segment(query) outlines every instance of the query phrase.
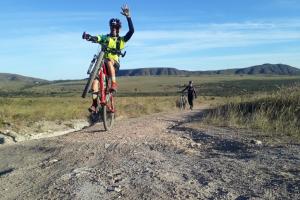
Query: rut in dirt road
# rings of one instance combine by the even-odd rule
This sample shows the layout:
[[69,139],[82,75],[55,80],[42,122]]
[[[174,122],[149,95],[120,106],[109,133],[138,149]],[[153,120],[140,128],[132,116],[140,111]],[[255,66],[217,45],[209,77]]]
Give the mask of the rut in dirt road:
[[300,199],[300,177],[299,172],[300,160],[299,145],[256,145],[251,143],[252,138],[236,130],[212,127],[198,128],[192,122],[201,118],[201,112],[197,110],[192,112],[164,114],[157,114],[139,118],[118,120],[112,131],[104,132],[102,125],[96,125],[80,131],[57,137],[23,142],[17,144],[0,146],[0,199],[146,199],[288,199]]

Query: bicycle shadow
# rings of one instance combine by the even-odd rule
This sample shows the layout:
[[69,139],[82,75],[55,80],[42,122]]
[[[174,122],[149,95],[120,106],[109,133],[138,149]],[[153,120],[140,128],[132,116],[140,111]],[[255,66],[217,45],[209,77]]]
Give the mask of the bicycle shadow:
[[[75,133],[80,133],[82,132],[87,133],[91,133],[108,132],[104,129],[103,122],[104,121],[100,121],[92,123],[91,124],[90,122],[88,126],[86,126],[82,129],[74,132]],[[90,130],[91,129],[93,130]]]

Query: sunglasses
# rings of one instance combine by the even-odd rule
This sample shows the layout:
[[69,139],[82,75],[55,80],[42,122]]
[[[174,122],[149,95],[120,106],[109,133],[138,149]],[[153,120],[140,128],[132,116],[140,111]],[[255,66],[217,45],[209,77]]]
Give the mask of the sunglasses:
[[110,28],[115,29],[120,29],[120,26],[116,25],[111,25]]

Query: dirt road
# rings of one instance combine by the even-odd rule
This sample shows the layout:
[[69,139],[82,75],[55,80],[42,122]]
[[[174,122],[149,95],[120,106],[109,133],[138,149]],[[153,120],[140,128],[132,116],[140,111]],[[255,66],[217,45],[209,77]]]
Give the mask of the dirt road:
[[238,200],[257,199],[300,199],[300,146],[296,144],[290,145],[278,145],[255,144],[250,137],[236,130],[208,127],[197,128],[189,122],[200,119],[199,110],[198,111],[168,114],[159,114],[133,119],[125,119],[117,121],[113,130],[105,133],[101,124],[62,136],[21,142],[16,144],[0,146],[0,199],[234,199]]

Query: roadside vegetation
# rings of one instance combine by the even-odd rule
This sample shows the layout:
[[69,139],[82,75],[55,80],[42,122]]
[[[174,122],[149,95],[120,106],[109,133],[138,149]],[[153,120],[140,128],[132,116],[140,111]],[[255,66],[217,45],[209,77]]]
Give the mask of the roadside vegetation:
[[227,126],[241,128],[248,128],[261,130],[269,136],[291,136],[294,138],[300,139],[300,85],[298,84],[293,86],[280,88],[276,91],[265,93],[259,93],[255,95],[243,95],[224,99],[223,103],[216,106],[212,109],[206,110],[205,117],[204,123],[222,126]]
[[[88,117],[89,113],[87,109],[90,105],[90,98],[86,99],[82,99],[81,97],[37,97],[33,98],[0,98],[0,129],[11,129],[15,131],[21,131],[23,127],[30,127],[35,123],[41,121],[55,121],[59,123],[70,120],[77,119],[84,119]],[[176,109],[176,97],[119,97],[116,99],[117,103],[117,112],[116,114],[118,118],[123,118],[138,117],[144,115],[172,110]]]

